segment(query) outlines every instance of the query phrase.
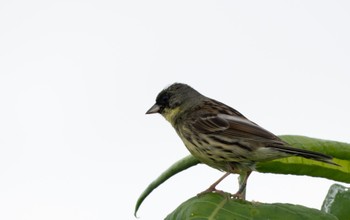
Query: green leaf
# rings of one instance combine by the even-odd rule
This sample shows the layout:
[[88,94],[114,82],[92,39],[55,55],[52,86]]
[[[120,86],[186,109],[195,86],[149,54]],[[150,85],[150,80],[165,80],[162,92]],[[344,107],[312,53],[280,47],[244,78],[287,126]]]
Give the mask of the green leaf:
[[[324,140],[300,136],[293,136],[289,135],[279,137],[294,147],[325,153],[334,157],[333,161],[340,165],[339,167],[333,165],[311,160],[298,157],[291,157],[265,162],[257,164],[256,168],[258,172],[284,174],[305,175],[317,177],[322,177],[342,182],[350,183],[350,144],[333,141]],[[201,162],[189,155],[176,163],[170,167],[148,186],[138,199],[135,209],[135,216],[137,211],[144,200],[151,192],[165,181],[176,174]]]
[[260,220],[272,219],[295,220],[338,220],[335,216],[318,210],[298,205],[276,203],[274,204],[257,203],[240,200],[230,199],[228,195],[223,195],[215,193],[209,193],[202,196],[197,196],[190,199],[183,203],[170,214],[166,218],[166,220],[188,219],[197,220],[204,219],[202,220],[226,219],[245,220],[249,219]]
[[333,184],[330,188],[322,206],[321,210],[327,213],[333,214],[335,216],[340,220],[348,220],[350,215],[350,188],[345,187],[338,184]]
[[145,189],[138,199],[135,208],[134,216],[135,214],[135,217],[140,206],[146,197],[156,188],[168,179],[174,175],[182,171],[199,163],[199,161],[192,156],[190,155],[180,160],[174,164],[165,171]]

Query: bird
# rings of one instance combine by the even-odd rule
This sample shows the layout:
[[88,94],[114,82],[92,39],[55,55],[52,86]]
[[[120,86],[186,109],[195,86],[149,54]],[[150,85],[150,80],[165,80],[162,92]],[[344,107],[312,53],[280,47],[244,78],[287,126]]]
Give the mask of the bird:
[[242,178],[238,191],[231,197],[245,200],[245,190],[248,178],[252,171],[254,171],[256,163],[293,156],[297,156],[339,166],[332,161],[332,157],[321,153],[292,147],[275,135],[247,118],[242,114],[233,108],[225,104],[205,96],[186,84],[180,83],[173,83],[158,94],[155,103],[145,114],[159,113],[172,125],[188,150],[193,156],[201,162],[211,167],[226,172],[222,177],[201,193],[199,195],[210,192],[222,192],[215,187],[225,178],[232,173],[240,174]]

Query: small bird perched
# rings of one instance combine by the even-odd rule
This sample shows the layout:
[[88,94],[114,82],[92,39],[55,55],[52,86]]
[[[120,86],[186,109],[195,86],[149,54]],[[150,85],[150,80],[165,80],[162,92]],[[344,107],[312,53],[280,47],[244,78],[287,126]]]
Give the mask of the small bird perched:
[[250,174],[254,169],[256,163],[259,162],[292,156],[298,156],[323,162],[335,165],[338,165],[331,161],[332,157],[321,153],[301,149],[293,148],[276,136],[248,119],[236,110],[222,103],[204,96],[186,84],[174,83],[159,93],[156,99],[156,103],[145,114],[159,113],[163,116],[171,123],[191,154],[201,162],[219,170],[227,172],[222,177],[203,192],[220,192],[215,187],[227,176],[231,173],[235,173],[243,175],[243,180],[238,190],[233,196],[236,198],[245,198],[242,194],[245,190],[247,180]]

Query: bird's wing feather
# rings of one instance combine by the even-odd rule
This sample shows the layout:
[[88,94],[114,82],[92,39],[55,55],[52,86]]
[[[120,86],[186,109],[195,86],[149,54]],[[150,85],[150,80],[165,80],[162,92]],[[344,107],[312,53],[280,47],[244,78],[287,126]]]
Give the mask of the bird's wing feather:
[[202,117],[197,118],[193,121],[192,128],[196,130],[197,132],[205,134],[214,134],[218,135],[223,136],[228,139],[238,139],[236,138],[254,140],[262,142],[270,142],[284,144],[278,137],[254,123],[243,117],[236,115],[231,115],[219,113],[214,115],[209,115]]

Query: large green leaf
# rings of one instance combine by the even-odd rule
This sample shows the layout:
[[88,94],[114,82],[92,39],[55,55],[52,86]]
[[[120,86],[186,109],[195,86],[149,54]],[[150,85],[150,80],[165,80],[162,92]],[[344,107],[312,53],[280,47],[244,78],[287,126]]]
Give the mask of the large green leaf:
[[243,220],[251,219],[258,220],[274,219],[293,220],[337,220],[336,216],[314,209],[313,209],[298,205],[276,203],[274,204],[257,203],[240,200],[231,199],[227,196],[215,193],[209,193],[202,196],[197,196],[190,199],[183,203],[170,214],[166,218],[166,220],[191,219],[198,219],[209,220],[220,219],[224,220],[228,219]]
[[350,188],[345,187],[338,184],[333,184],[330,188],[322,206],[322,211],[332,214],[338,218],[340,220],[349,220],[350,218]]
[[174,164],[170,167],[164,172],[146,188],[140,196],[137,201],[134,214],[136,217],[136,214],[140,206],[146,197],[156,188],[161,184],[174,175],[182,171],[199,163],[199,161],[192,156],[190,155],[180,160]]
[[[340,165],[339,167],[333,165],[307,159],[296,157],[285,158],[257,164],[257,171],[265,173],[290,174],[299,175],[305,175],[317,177],[322,177],[343,182],[350,183],[350,144],[333,141],[329,141],[301,136],[279,136],[285,141],[294,147],[325,153],[334,157],[333,161]],[[199,163],[193,156],[189,155],[176,163],[169,168],[148,186],[138,199],[135,209],[135,215],[143,201],[152,191],[169,178],[178,173]]]

